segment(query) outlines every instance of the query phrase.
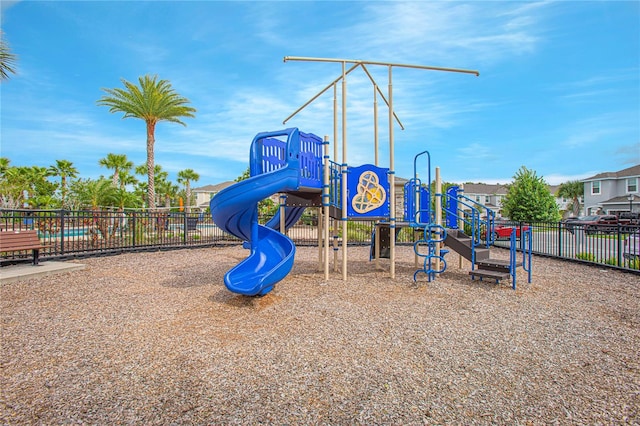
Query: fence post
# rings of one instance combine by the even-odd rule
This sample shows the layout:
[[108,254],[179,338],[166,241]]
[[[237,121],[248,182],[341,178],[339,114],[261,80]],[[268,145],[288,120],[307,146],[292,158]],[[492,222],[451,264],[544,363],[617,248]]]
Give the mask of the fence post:
[[618,268],[623,266],[622,257],[622,243],[621,238],[622,234],[621,230],[621,226],[618,222],[617,227],[617,264]]
[[138,212],[134,211],[132,213],[132,223],[131,227],[132,231],[132,243],[133,247],[136,247],[136,238],[137,234],[136,229],[136,221],[137,213]]
[[563,230],[562,223],[560,220],[557,225],[558,235],[558,246],[557,255],[558,257],[562,257],[562,236]]
[[65,210],[61,209],[58,214],[60,222],[60,254],[64,255],[65,249]]
[[188,218],[186,210],[182,212],[183,216],[183,243],[185,246],[187,241],[188,225]]

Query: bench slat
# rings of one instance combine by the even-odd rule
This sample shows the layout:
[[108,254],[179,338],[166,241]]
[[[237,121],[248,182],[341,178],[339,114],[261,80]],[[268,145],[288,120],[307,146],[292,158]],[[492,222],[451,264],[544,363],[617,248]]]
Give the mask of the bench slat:
[[0,232],[0,252],[10,252],[32,250],[33,252],[33,264],[37,266],[39,257],[39,250],[44,248],[38,236],[38,232],[34,230],[29,230],[27,231],[4,231]]
[[19,251],[35,249],[39,249],[43,248],[42,245],[38,244],[39,245],[31,244],[21,244],[7,245],[1,244],[0,247],[0,251],[2,252],[15,251]]

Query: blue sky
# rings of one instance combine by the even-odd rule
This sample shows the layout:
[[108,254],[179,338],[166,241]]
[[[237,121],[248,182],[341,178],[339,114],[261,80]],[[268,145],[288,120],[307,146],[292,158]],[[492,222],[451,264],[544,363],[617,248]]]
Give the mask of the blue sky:
[[[2,1],[2,31],[13,52],[18,55],[17,73],[1,84],[1,155],[10,159],[12,165],[50,166],[58,159],[71,160],[85,178],[111,174],[97,163],[109,153],[124,154],[137,165],[146,162],[144,122],[126,118],[95,105],[104,88],[122,87],[121,78],[132,81],[148,73],[166,80],[197,109],[196,119],[185,119],[187,127],[165,122],[157,125],[155,159],[175,180],[178,170],[193,168],[201,177],[195,187],[235,179],[248,167],[250,143],[255,133],[293,127],[322,136],[333,136],[332,90],[321,97],[285,125],[283,120],[342,73],[340,63],[282,62],[285,56],[341,58],[479,70],[481,76],[398,68],[393,71],[394,108],[406,130],[395,127],[395,166],[398,177],[412,176],[414,155],[428,149],[434,166],[439,166],[445,182],[509,182],[521,165],[534,170],[551,185],[640,164],[640,1],[484,2],[362,2],[66,1]],[[348,76],[348,164],[374,163],[373,88],[360,69]],[[388,112],[379,98],[380,166],[388,166]],[[368,67],[383,91],[387,91],[387,68]]]

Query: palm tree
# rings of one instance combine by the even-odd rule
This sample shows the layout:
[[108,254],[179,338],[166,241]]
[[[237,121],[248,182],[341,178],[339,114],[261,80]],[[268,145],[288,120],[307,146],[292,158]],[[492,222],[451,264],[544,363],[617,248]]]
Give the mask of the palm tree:
[[150,209],[155,206],[154,154],[155,134],[155,126],[160,121],[167,121],[187,125],[179,119],[183,117],[195,117],[195,108],[188,106],[189,100],[179,95],[171,86],[170,82],[166,80],[158,80],[157,76],[146,75],[139,78],[139,86],[122,79],[125,88],[102,89],[108,94],[97,101],[98,105],[109,107],[111,113],[124,112],[123,118],[136,118],[144,120],[146,124],[147,142],[147,175],[148,179],[147,196],[147,201]]
[[40,207],[40,204],[37,197],[45,196],[49,196],[54,193],[56,189],[56,185],[48,180],[48,177],[52,175],[50,170],[48,168],[39,166],[32,166],[30,167],[23,166],[17,167],[17,171],[21,178],[28,197],[27,202],[33,207]]
[[138,179],[133,174],[132,175],[130,170],[126,170],[120,171],[119,176],[120,189],[124,190],[127,185],[135,185],[138,183]]
[[190,169],[186,169],[179,172],[177,176],[177,181],[185,185],[185,193],[186,197],[185,210],[189,214],[192,201],[191,196],[191,189],[190,185],[192,181],[194,182],[199,180],[200,176],[194,170]]
[[25,193],[29,185],[26,167],[17,167],[9,166],[7,161],[7,168],[3,171],[2,178],[2,184],[0,187],[0,195],[2,199],[2,207],[16,209],[24,206]]
[[92,213],[92,218],[89,230],[91,237],[91,243],[94,247],[98,245],[99,233],[103,238],[108,239],[113,235],[114,226],[111,233],[109,231],[111,217],[103,213],[103,207],[110,207],[118,204],[118,189],[112,185],[112,181],[103,177],[96,180],[90,179],[85,180],[81,179],[75,181],[72,187],[77,199],[82,206],[90,206]]
[[158,189],[158,196],[162,199],[164,199],[164,204],[166,208],[171,208],[171,202],[172,198],[175,198],[178,192],[179,188],[178,186],[167,180],[160,180],[157,185]]
[[576,180],[563,183],[559,186],[556,196],[566,198],[572,200],[572,210],[574,216],[579,216],[581,208],[580,203],[580,199],[584,194],[584,184],[577,180]]
[[4,176],[7,170],[9,169],[10,165],[10,159],[6,157],[0,157],[0,178]]
[[89,207],[94,211],[99,211],[103,207],[114,206],[116,199],[116,188],[114,188],[110,180],[104,178],[100,178],[96,180],[92,179],[81,179],[75,182],[72,187],[79,202],[85,207]]
[[6,41],[3,33],[0,30],[0,81],[3,80],[8,79],[10,73],[16,74],[15,68],[16,55],[12,53],[7,42]]
[[124,172],[128,172],[133,166],[133,162],[128,160],[126,154],[117,154],[109,153],[106,157],[99,160],[99,165],[114,170],[112,177],[113,186],[117,187],[121,187],[120,182],[120,174]]
[[[162,165],[155,165],[153,174],[154,178],[154,184],[156,187],[160,185],[166,181],[168,177],[168,172],[162,170]],[[135,167],[135,173],[141,175],[147,175],[147,164],[143,164]],[[156,202],[155,198],[157,194],[154,189],[154,202],[153,206],[155,206]],[[148,195],[148,183],[143,187],[145,187]],[[138,186],[143,186],[141,182]],[[162,198],[161,196],[157,198]]]
[[66,197],[68,187],[67,182],[67,178],[76,178],[78,174],[78,170],[74,167],[72,162],[67,160],[56,160],[56,164],[49,167],[49,171],[52,176],[59,176],[61,179],[61,204],[64,209],[65,205]]
[[141,199],[136,196],[136,194],[129,192],[122,188],[117,188],[114,194],[114,200],[118,208],[118,212],[123,212],[126,207],[132,208],[140,206]]

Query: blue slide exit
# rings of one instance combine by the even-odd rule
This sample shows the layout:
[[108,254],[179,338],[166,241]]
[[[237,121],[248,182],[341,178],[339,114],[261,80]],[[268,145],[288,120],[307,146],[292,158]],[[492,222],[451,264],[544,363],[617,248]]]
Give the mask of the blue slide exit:
[[[274,194],[298,191],[319,191],[321,179],[321,151],[322,140],[314,135],[300,132],[295,128],[277,132],[262,133],[257,135],[251,148],[251,177],[226,188],[215,195],[210,204],[212,219],[221,229],[246,242],[250,250],[249,256],[225,274],[224,281],[226,286],[230,291],[249,296],[263,295],[272,290],[274,285],[285,277],[292,270],[295,253],[295,245],[287,236],[279,232],[280,220],[279,211],[265,226],[258,223],[258,202]],[[305,209],[297,207],[286,207],[285,212],[285,227],[288,228],[297,222]],[[288,136],[287,143],[271,138],[271,136]]]

